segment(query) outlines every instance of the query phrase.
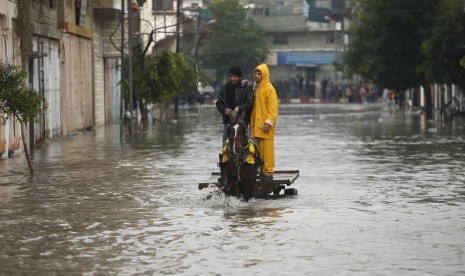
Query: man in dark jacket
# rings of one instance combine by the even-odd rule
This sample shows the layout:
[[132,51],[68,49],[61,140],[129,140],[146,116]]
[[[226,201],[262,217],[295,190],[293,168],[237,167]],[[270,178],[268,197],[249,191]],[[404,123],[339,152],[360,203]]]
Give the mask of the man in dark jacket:
[[229,121],[230,117],[236,114],[239,115],[245,112],[245,123],[248,125],[253,107],[254,96],[253,94],[252,85],[241,84],[242,73],[240,68],[232,66],[229,71],[229,81],[221,88],[216,103],[217,110],[223,115],[223,122],[224,126],[223,133],[223,144],[226,139]]

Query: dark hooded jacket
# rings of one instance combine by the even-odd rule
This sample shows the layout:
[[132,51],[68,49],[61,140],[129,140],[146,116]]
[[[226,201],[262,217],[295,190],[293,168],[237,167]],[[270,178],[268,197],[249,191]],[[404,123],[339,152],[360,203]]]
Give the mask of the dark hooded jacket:
[[221,89],[216,102],[216,106],[218,110],[223,116],[223,124],[229,124],[229,117],[225,115],[225,110],[228,108],[234,110],[237,106],[239,115],[245,112],[245,123],[248,124],[250,120],[250,116],[253,108],[254,100],[253,90],[251,85],[242,85],[240,79],[236,85],[234,85],[230,82],[226,83]]

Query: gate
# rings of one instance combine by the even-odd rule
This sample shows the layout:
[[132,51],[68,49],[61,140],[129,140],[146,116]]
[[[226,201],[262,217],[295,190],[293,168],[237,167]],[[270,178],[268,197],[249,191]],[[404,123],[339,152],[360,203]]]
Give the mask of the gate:
[[34,60],[31,69],[33,88],[37,90],[45,102],[43,103],[44,109],[40,115],[39,122],[34,124],[34,140],[37,141],[53,137],[61,134],[60,107],[60,73],[59,50],[59,43],[57,40],[35,36],[33,39],[33,49],[38,52],[38,58]]

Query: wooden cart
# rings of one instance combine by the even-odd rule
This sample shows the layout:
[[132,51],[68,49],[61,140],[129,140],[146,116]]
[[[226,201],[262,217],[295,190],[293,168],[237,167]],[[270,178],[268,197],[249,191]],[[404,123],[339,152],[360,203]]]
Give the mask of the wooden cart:
[[[265,197],[271,195],[278,196],[283,189],[285,195],[297,195],[297,188],[286,188],[286,186],[292,185],[299,176],[299,170],[284,170],[282,171],[275,171],[273,175],[273,180],[265,181],[259,178],[256,179],[255,186],[255,191],[256,196],[261,197]],[[208,180],[199,184],[198,187],[200,189],[211,187],[222,187],[223,185],[220,178],[221,174],[220,172],[213,172]]]

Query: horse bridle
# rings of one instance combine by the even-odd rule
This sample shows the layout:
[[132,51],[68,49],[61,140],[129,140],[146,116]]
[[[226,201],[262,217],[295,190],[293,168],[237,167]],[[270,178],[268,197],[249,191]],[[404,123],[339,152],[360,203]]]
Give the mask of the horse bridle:
[[232,148],[228,142],[227,145],[227,153],[228,157],[235,165],[236,166],[238,179],[240,180],[240,167],[245,160],[247,159],[248,155],[247,153],[250,145],[250,137],[247,133],[247,128],[246,124],[242,121],[241,120],[237,120],[234,124],[234,128],[236,125],[240,125],[244,127],[244,133],[245,141],[242,142],[246,144],[244,145],[243,145],[236,154],[235,143],[237,140],[241,140],[243,139],[239,138],[236,137],[237,133],[237,129],[235,129],[235,136],[233,142],[233,146]]
[[237,133],[237,129],[236,128],[235,135],[233,142],[233,148],[231,148],[231,146],[229,144],[227,145],[228,153],[231,153],[233,156],[238,158],[239,160],[239,157],[243,157],[244,154],[249,147],[249,136],[247,133],[247,128],[246,124],[242,121],[241,120],[237,120],[235,123],[235,125],[239,125],[244,127],[244,134],[245,138],[244,141],[242,141],[244,145],[239,149],[238,148],[238,153],[236,153],[235,145],[236,143],[235,142],[239,140],[242,140],[242,138],[238,138],[236,137]]

